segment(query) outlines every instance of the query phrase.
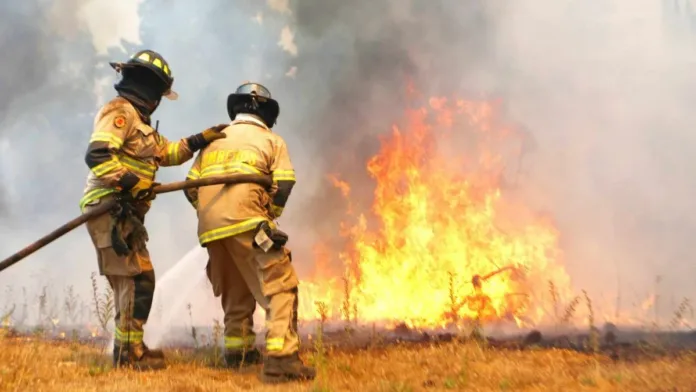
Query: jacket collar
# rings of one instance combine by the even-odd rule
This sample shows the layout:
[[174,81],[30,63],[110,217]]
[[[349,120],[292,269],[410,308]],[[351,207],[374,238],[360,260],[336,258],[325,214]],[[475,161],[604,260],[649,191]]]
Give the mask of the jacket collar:
[[241,113],[236,115],[234,120],[231,122],[231,126],[232,125],[236,123],[252,123],[257,125],[265,129],[270,131],[270,130],[262,120],[261,120],[256,116],[249,114],[243,113]]

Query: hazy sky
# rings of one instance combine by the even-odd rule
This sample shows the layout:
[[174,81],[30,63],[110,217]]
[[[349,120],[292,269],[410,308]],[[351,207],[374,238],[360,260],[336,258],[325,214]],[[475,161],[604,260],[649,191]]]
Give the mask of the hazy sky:
[[[691,204],[696,196],[693,158],[696,85],[695,23],[687,1],[551,0],[487,1],[375,0],[216,1],[196,2],[152,0],[9,0],[0,4],[0,190],[0,258],[13,253],[79,213],[77,206],[87,172],[83,157],[97,105],[112,96],[116,76],[105,63],[145,47],[160,51],[171,64],[180,101],[164,102],[156,114],[162,134],[174,140],[227,120],[224,98],[248,78],[264,82],[280,100],[281,110],[277,132],[287,139],[298,173],[298,184],[281,223],[291,235],[297,268],[304,273],[311,265],[310,248],[319,236],[338,237],[338,219],[343,207],[339,194],[329,186],[324,176],[335,171],[365,187],[357,192],[371,192],[363,170],[366,159],[377,150],[377,135],[387,131],[404,109],[404,80],[408,75],[425,94],[480,97],[494,94],[505,99],[509,117],[529,128],[538,146],[529,157],[521,195],[530,206],[553,216],[561,233],[565,261],[575,287],[612,298],[617,290],[617,270],[623,297],[639,300],[651,293],[654,277],[662,274],[663,296],[677,298],[696,295],[690,238],[696,226]],[[15,294],[0,296],[0,304],[19,300],[22,286],[35,296],[37,288],[49,284],[55,292],[73,284],[82,296],[89,297],[89,275],[96,270],[95,255],[85,229],[80,228],[0,274],[0,286],[12,286]],[[195,216],[182,195],[161,195],[148,218],[151,252],[159,277],[197,244]],[[159,181],[181,180],[188,166],[161,169]]]

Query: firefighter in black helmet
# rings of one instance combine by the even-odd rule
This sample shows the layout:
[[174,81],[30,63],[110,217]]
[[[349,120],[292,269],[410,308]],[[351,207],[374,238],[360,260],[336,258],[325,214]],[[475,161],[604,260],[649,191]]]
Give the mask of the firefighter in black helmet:
[[276,123],[280,110],[278,102],[272,98],[269,90],[265,87],[257,83],[247,82],[238,87],[236,91],[228,96],[227,103],[227,109],[229,117],[234,120],[238,114],[245,114],[257,116],[265,123],[268,128],[272,128]]
[[151,126],[151,115],[159,105],[162,98],[176,99],[177,95],[172,89],[174,79],[169,65],[159,53],[149,50],[136,52],[127,62],[114,62],[109,64],[123,76],[114,86],[118,95],[103,106],[96,115],[85,159],[90,170],[80,207],[84,213],[105,201],[116,197],[119,202],[117,210],[89,221],[86,225],[96,251],[100,274],[106,276],[114,293],[115,311],[114,366],[131,365],[140,371],[165,368],[163,353],[159,350],[151,350],[144,343],[144,325],[149,317],[155,286],[155,274],[146,244],[148,237],[144,224],[144,218],[154,198],[152,192],[156,173],[161,166],[178,166],[190,160],[195,152],[208,145],[211,141],[226,137],[221,131],[227,124],[215,126],[178,141],[170,141]]
[[[227,98],[227,110],[232,122],[224,131],[229,137],[214,142],[201,151],[194,161],[187,179],[197,179],[217,175],[249,172],[272,175],[274,185],[268,190],[252,184],[224,187],[204,187],[185,191],[186,198],[198,212],[199,243],[208,249],[209,260],[206,270],[215,296],[220,297],[225,316],[225,361],[230,368],[239,369],[243,366],[264,363],[263,382],[272,383],[314,379],[317,371],[301,361],[299,354],[300,338],[298,332],[298,290],[299,280],[291,261],[291,252],[287,246],[288,236],[278,229],[274,221],[281,216],[296,182],[295,172],[285,140],[271,130],[279,114],[279,104],[265,87],[257,83],[245,83]],[[266,356],[262,358],[261,352],[254,346],[253,315],[258,302],[267,312]]]
[[149,116],[155,111],[163,97],[173,100],[178,99],[178,94],[172,90],[174,79],[168,63],[160,54],[151,50],[144,50],[136,53],[126,62],[111,62],[110,65],[123,76],[121,80],[115,87],[119,94],[125,98],[141,106],[138,110],[142,110],[142,114]]

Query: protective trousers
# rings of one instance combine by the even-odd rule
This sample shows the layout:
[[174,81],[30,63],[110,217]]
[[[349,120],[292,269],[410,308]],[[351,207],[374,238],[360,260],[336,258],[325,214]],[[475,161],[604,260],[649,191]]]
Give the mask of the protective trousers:
[[299,282],[291,262],[291,252],[285,247],[265,253],[262,249],[253,247],[254,231],[250,231],[212,242],[207,247],[210,259],[206,270],[216,297],[220,296],[225,316],[225,347],[227,352],[241,351],[252,347],[255,340],[252,318],[257,302],[266,310],[267,322],[266,349],[268,356],[282,357],[296,353],[299,348],[299,338],[297,332],[297,287]]
[[[143,328],[149,316],[154,295],[155,285],[155,275],[148,250],[143,246],[124,256],[118,255],[111,245],[111,237],[112,219],[110,215],[106,214],[87,222],[86,226],[96,249],[100,275],[106,276],[114,295],[115,327],[114,350],[132,354],[136,359],[141,357],[145,349],[143,341]],[[123,235],[127,236],[132,229],[128,224],[124,224],[122,228]]]

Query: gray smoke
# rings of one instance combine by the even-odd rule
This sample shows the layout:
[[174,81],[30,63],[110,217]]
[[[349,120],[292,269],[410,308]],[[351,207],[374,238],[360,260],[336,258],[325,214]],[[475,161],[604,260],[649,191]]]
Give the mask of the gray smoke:
[[[102,62],[93,47],[91,34],[79,23],[78,12],[87,0],[63,0],[56,2],[33,0],[3,2],[0,6],[0,48],[3,54],[0,71],[0,257],[5,257],[31,243],[79,214],[78,204],[87,171],[83,159],[96,108],[95,79],[103,75],[106,69],[97,66]],[[90,271],[94,270],[93,253],[86,245],[81,227],[0,274],[0,285],[15,288],[14,293],[19,293],[21,287],[26,288],[29,302],[33,304],[42,286],[50,285],[56,300],[66,286],[75,285],[86,297]]]
[[[55,64],[57,58],[56,47],[52,46],[50,32],[43,29],[41,25],[35,22],[46,18],[45,7],[38,2],[17,2],[0,3],[0,12],[2,24],[0,26],[0,51],[5,54],[0,65],[0,118],[3,123],[13,120],[8,115],[10,106],[24,97],[33,93],[46,83],[50,76],[46,65]],[[0,130],[5,131],[3,126]]]
[[[269,87],[282,106],[277,130],[287,141],[298,172],[298,184],[281,224],[291,234],[294,258],[301,273],[311,268],[311,246],[321,237],[340,243],[337,226],[345,205],[325,177],[332,172],[353,184],[357,203],[368,205],[373,186],[364,170],[366,160],[377,151],[378,137],[402,118],[408,80],[423,94],[477,99],[495,96],[507,103],[504,115],[525,126],[536,140],[537,149],[526,159],[518,197],[537,210],[554,216],[561,234],[565,261],[577,289],[586,288],[593,295],[622,293],[626,303],[647,296],[655,276],[661,274],[666,296],[693,296],[690,234],[696,227],[696,216],[688,211],[695,196],[691,155],[694,144],[692,98],[696,90],[696,78],[689,66],[696,60],[692,11],[685,0],[658,3],[650,1],[466,1],[386,0],[380,1],[294,0],[283,13],[284,0],[273,0],[274,10],[257,1],[177,3],[161,0],[146,0],[140,9],[142,45],[125,49],[151,48],[163,54],[171,64],[180,101],[163,103],[155,116],[164,135],[175,140],[227,119],[225,97],[245,80],[257,80]],[[86,31],[71,28],[77,3],[64,1],[61,13],[38,0],[0,4],[0,46],[4,52],[0,71],[0,182],[11,217],[0,217],[0,246],[7,255],[75,215],[87,171],[82,159],[95,107],[94,78],[115,76],[104,65],[107,60],[128,55],[115,50],[106,59],[96,55]],[[86,232],[79,229],[0,276],[0,284],[26,283],[40,288],[42,281],[86,286],[96,263]],[[196,217],[182,195],[159,197],[149,217],[150,249],[160,275],[196,244]],[[189,166],[161,169],[160,182],[184,179]],[[297,56],[277,44],[285,27],[293,33]]]
[[[34,92],[48,80],[50,73],[46,71],[45,65],[55,63],[56,57],[55,48],[49,47],[49,37],[35,22],[43,17],[39,4],[28,2],[5,2],[0,5],[0,51],[5,54],[0,65],[0,138],[8,128],[5,124],[9,124],[18,113],[9,110],[12,104],[21,100],[28,95]],[[0,216],[6,216],[7,210],[7,186],[4,181],[0,187]]]
[[[696,295],[688,277],[696,273],[690,260],[691,246],[687,235],[696,227],[696,216],[688,212],[696,183],[690,177],[694,144],[692,98],[696,92],[696,78],[688,65],[694,62],[694,13],[689,1],[631,2],[630,6],[617,1],[584,2],[422,1],[337,2],[339,1],[290,1],[300,56],[289,64],[298,65],[296,85],[281,88],[313,103],[301,111],[306,117],[291,128],[313,148],[313,162],[322,168],[314,173],[337,172],[357,186],[359,196],[369,201],[371,187],[365,178],[364,161],[376,151],[376,134],[386,132],[392,122],[398,121],[405,106],[404,87],[408,77],[422,93],[469,98],[497,96],[505,100],[505,115],[529,131],[538,148],[528,156],[521,187],[515,194],[541,213],[550,213],[559,225],[566,264],[577,289],[586,288],[610,309],[617,294],[622,296],[624,309],[655,291],[653,280],[661,275],[665,312],[683,297]],[[301,208],[314,212],[307,227],[328,232],[335,219],[337,191],[327,186],[312,192]]]
[[81,168],[80,146],[90,125],[90,114],[94,112],[94,78],[100,74],[95,65],[97,57],[88,34],[78,29],[76,14],[85,1],[65,0],[58,3],[43,1],[13,2],[3,3],[0,32],[0,48],[3,52],[3,61],[0,65],[0,139],[2,143],[3,181],[3,197],[8,203],[9,195],[22,200],[21,208],[12,208],[12,212],[20,214],[14,218],[26,220],[24,209],[30,208],[33,213],[51,212],[64,208],[67,198],[75,194],[65,190],[80,187],[80,181],[65,175],[49,175],[58,169],[55,162],[61,162],[59,170],[65,173],[78,172]]

